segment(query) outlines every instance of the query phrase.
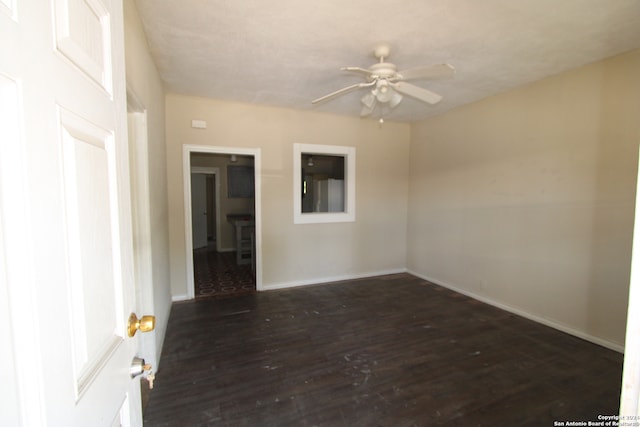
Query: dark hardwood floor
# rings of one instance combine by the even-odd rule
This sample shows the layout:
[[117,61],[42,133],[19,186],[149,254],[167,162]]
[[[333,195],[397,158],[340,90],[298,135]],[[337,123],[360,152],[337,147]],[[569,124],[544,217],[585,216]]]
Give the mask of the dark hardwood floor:
[[253,294],[229,299],[175,303],[172,309],[160,368],[144,416],[145,426],[533,426],[553,426],[555,421],[587,421],[618,412],[623,355],[487,305],[406,274],[401,274],[332,284]]

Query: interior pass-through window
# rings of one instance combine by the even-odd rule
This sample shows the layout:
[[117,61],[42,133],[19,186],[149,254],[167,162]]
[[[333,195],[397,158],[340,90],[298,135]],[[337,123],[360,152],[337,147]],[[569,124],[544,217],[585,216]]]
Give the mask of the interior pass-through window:
[[351,147],[324,145],[300,144],[294,144],[294,223],[298,224],[311,223],[348,222],[355,221],[355,148]]

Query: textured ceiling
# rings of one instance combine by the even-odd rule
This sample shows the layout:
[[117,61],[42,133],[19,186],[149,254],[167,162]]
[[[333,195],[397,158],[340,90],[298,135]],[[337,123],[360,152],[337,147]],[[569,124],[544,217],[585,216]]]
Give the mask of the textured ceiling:
[[359,116],[364,89],[318,105],[311,105],[311,100],[349,85],[363,81],[361,76],[339,71],[342,66],[368,67],[374,63],[373,49],[380,41],[389,43],[392,49],[388,62],[395,63],[400,70],[416,66],[448,62],[456,67],[456,76],[450,80],[411,82],[445,96],[439,104],[432,106],[407,98],[393,111],[385,114],[385,118],[402,121],[419,120],[518,86],[592,62],[640,47],[640,0],[402,0],[395,2],[384,0],[179,0],[135,0],[147,35],[151,51],[167,89],[172,92],[250,103]]

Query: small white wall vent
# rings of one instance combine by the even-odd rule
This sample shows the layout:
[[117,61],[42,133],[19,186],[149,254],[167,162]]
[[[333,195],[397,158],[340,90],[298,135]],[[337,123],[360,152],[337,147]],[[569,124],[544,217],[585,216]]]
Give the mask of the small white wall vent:
[[196,119],[192,120],[191,125],[192,128],[202,129],[206,129],[207,128],[207,124],[206,121],[202,120],[194,120]]

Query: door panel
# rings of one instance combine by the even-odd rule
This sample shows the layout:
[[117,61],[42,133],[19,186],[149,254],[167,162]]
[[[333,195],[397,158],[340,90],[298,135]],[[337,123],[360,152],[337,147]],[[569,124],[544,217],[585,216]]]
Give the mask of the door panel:
[[[39,371],[38,367],[40,350],[32,335],[20,332],[37,330],[37,311],[32,302],[35,297],[32,281],[27,213],[26,187],[23,178],[25,150],[21,110],[22,102],[20,81],[8,75],[17,75],[14,63],[5,61],[0,54],[0,150],[0,298],[1,302],[0,313],[0,348],[0,379],[0,425],[21,425],[25,426],[40,425],[41,413]],[[16,26],[8,20],[9,25],[0,25],[0,41],[15,37]],[[6,18],[0,14],[0,21]]]
[[[10,299],[8,285],[4,272],[6,272],[4,248],[4,242],[0,240],[0,274],[0,307],[0,342],[6,345],[0,345],[0,375],[3,385],[0,391],[0,425],[5,426],[20,425],[19,406],[19,402],[17,397],[19,393],[17,377],[17,368],[13,351],[11,346],[4,343],[11,343],[13,339],[11,327],[12,323],[9,303]],[[2,214],[0,211],[0,237],[4,237],[2,227],[3,221]]]
[[[18,399],[19,393],[17,377],[17,367],[12,346],[4,344],[13,342],[11,309],[10,304],[10,291],[7,280],[11,273],[7,271],[6,258],[12,255],[5,253],[6,242],[9,237],[4,226],[12,213],[2,209],[0,213],[0,344],[0,378],[3,385],[0,389],[0,426],[19,425],[19,406]],[[19,118],[16,114],[19,108],[18,89],[16,82],[0,74],[0,135],[7,140],[19,145]],[[0,198],[5,199],[11,191],[4,174],[9,167],[3,160],[9,153],[4,145],[0,150],[0,180]]]
[[89,77],[110,93],[112,88],[111,75],[111,52],[110,47],[111,33],[110,18],[107,8],[98,0],[54,0],[55,14],[55,37],[56,49],[65,56]]
[[16,9],[15,0],[0,0],[0,12],[1,12],[5,14],[11,18],[14,19],[16,18]]
[[74,351],[74,367],[76,379],[76,392],[79,397],[90,381],[102,367],[101,365],[123,340],[122,334],[117,331],[124,331],[122,305],[116,302],[122,296],[121,282],[115,280],[115,272],[119,270],[115,262],[119,257],[118,251],[120,244],[117,231],[118,223],[113,221],[119,213],[112,208],[117,206],[116,170],[113,164],[114,159],[113,134],[92,124],[84,119],[65,110],[60,110],[62,158],[68,251],[70,308],[73,327],[72,343]]

